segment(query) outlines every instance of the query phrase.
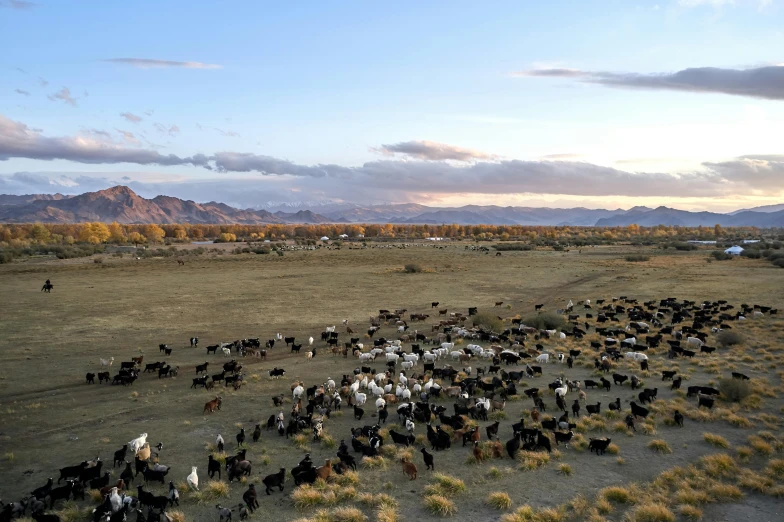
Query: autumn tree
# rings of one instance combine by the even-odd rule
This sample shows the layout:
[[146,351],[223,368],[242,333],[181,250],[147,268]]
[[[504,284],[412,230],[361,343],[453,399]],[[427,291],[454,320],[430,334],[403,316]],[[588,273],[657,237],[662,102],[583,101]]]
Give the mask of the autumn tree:
[[152,224],[150,225],[145,225],[144,230],[144,235],[150,242],[154,243],[158,243],[162,242],[166,234],[164,229],[157,225]]
[[108,227],[110,235],[109,240],[113,243],[121,244],[126,242],[127,238],[125,232],[123,228],[120,224],[115,221],[111,223]]
[[39,223],[35,223],[32,227],[30,231],[30,238],[40,243],[44,243],[51,237],[50,231],[46,227]]
[[136,231],[130,233],[129,237],[129,241],[133,243],[137,248],[140,243],[145,243],[146,239],[142,234]]

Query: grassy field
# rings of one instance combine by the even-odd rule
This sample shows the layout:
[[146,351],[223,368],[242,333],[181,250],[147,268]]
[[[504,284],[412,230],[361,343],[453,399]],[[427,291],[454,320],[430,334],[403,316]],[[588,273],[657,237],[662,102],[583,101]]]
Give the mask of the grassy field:
[[[274,255],[202,256],[179,267],[174,259],[107,259],[99,265],[88,259],[28,262],[0,266],[0,478],[0,499],[16,501],[62,468],[99,455],[107,462],[124,443],[147,431],[151,443],[164,442],[160,461],[173,467],[168,478],[182,484],[194,465],[205,485],[208,447],[221,432],[231,452],[240,425],[248,431],[275,412],[270,396],[289,393],[294,379],[311,385],[352,372],[358,362],[320,353],[313,361],[277,346],[266,361],[244,360],[246,385],[239,391],[221,388],[223,409],[211,415],[202,415],[203,404],[216,394],[190,388],[195,365],[209,360],[213,368],[226,361],[222,355],[206,355],[206,345],[248,337],[270,338],[278,332],[302,341],[336,324],[347,318],[356,332],[365,333],[369,317],[383,308],[429,313],[431,301],[464,314],[471,305],[507,319],[532,313],[534,303],[545,303],[547,309],[563,308],[568,300],[598,299],[626,295],[642,300],[668,298],[756,303],[784,308],[784,271],[762,261],[744,259],[707,263],[705,252],[666,252],[618,246],[557,252],[548,251],[504,252],[501,257],[470,251],[459,243],[452,245],[306,251]],[[259,489],[262,509],[251,517],[258,520],[410,520],[442,514],[477,520],[534,520],[599,519],[668,520],[666,513],[649,513],[658,502],[676,518],[716,520],[724,516],[717,504],[734,496],[719,487],[739,487],[742,495],[732,508],[736,516],[774,521],[782,469],[775,462],[784,447],[781,429],[784,321],[772,316],[736,325],[747,341],[742,345],[686,360],[668,361],[662,348],[649,353],[652,372],[645,376],[636,364],[621,361],[617,371],[642,377],[646,387],[660,388],[649,424],[638,422],[636,434],[615,425],[624,418],[605,415],[606,404],[620,396],[625,412],[636,395],[627,385],[607,391],[588,390],[588,403],[602,402],[602,415],[581,421],[577,429],[584,442],[561,448],[547,462],[504,459],[469,465],[470,448],[458,445],[436,455],[436,471],[463,479],[464,489],[446,484],[425,470],[417,446],[413,454],[420,476],[412,483],[400,469],[400,452],[385,450],[384,468],[361,467],[357,476],[303,490],[292,499],[293,480],[288,476],[285,491],[268,497]],[[716,402],[713,412],[698,411],[695,402],[661,382],[660,369],[678,369],[686,385],[714,385],[732,370],[751,375],[753,395],[740,403]],[[265,474],[296,465],[307,450],[318,464],[336,452],[317,443],[300,448],[269,431],[258,444],[249,443],[248,458],[254,465],[250,481],[258,485]],[[130,387],[84,384],[84,373],[99,371],[99,357],[115,357],[114,373],[121,362],[143,353],[146,363],[163,360],[180,367],[179,378],[162,379],[146,374]],[[187,521],[217,520],[216,503],[237,506],[247,485],[233,483],[227,497],[194,496],[182,490],[181,511]],[[562,372],[571,379],[596,378],[590,359],[581,359],[572,370],[553,364],[527,385],[543,388]],[[507,403],[500,433],[502,443],[511,438],[511,426],[533,406],[528,398]],[[358,425],[349,412],[326,421],[326,432],[337,441],[350,439],[349,427]],[[618,452],[598,457],[585,449],[588,437],[611,436]],[[623,503],[606,498],[603,487],[623,486],[632,497]],[[588,348],[588,340],[549,343],[547,349]],[[667,425],[674,408],[687,415],[684,429]],[[287,369],[286,379],[270,382],[265,371],[275,366]],[[653,440],[665,441],[671,452],[656,452],[648,447]],[[730,463],[699,460],[716,453],[729,455]],[[421,264],[425,273],[402,273],[407,263]],[[38,291],[47,277],[56,285],[50,295]],[[158,352],[160,342],[175,348],[169,358]],[[628,255],[647,255],[648,262],[627,262]],[[398,334],[388,325],[379,334],[393,339]],[[188,348],[189,337],[199,336],[201,348]],[[549,415],[556,409],[553,396],[545,395]]]

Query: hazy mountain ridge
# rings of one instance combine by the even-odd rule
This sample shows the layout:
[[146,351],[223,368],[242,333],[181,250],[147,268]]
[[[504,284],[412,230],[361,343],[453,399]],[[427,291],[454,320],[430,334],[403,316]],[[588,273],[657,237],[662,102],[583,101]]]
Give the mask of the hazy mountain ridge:
[[27,222],[61,223],[95,221],[128,223],[261,224],[387,223],[413,224],[510,225],[539,226],[599,226],[614,227],[635,224],[642,226],[729,226],[784,227],[784,205],[772,205],[727,213],[684,211],[661,206],[655,209],[644,207],[611,210],[607,209],[485,206],[473,205],[440,208],[411,203],[362,206],[351,203],[324,202],[311,210],[292,203],[270,213],[273,207],[240,209],[215,201],[200,203],[163,194],[147,200],[126,186],[117,186],[109,189],[73,196],[38,194],[19,196],[0,195],[0,222],[22,223]]

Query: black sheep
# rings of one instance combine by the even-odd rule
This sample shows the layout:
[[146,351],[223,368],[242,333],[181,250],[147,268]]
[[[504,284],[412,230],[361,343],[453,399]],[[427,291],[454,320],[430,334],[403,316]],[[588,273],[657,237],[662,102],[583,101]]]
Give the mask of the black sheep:
[[244,428],[241,428],[239,433],[236,435],[237,447],[241,447],[244,443],[245,439],[245,432]]

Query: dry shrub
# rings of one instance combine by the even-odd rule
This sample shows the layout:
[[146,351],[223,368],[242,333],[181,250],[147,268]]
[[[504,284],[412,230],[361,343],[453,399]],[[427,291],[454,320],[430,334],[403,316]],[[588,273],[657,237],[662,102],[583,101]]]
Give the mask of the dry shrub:
[[675,516],[665,505],[649,503],[640,505],[627,514],[627,520],[630,522],[675,522]]
[[602,514],[608,514],[612,512],[613,508],[612,504],[604,498],[600,498],[595,502],[595,506],[598,512]]
[[744,336],[738,332],[730,331],[725,330],[719,333],[717,337],[717,343],[723,347],[729,347],[742,344],[745,342]]
[[354,507],[339,507],[330,512],[330,522],[362,522],[366,521],[368,517],[360,510]]
[[753,451],[751,447],[745,446],[740,446],[735,448],[739,459],[744,462],[749,460],[753,455]]
[[557,468],[557,472],[561,474],[566,476],[570,476],[572,474],[572,470],[571,466],[565,463],[561,463]]
[[457,508],[453,501],[441,495],[429,495],[424,498],[424,504],[426,508],[431,514],[436,516],[447,517],[455,515],[457,512]]
[[612,455],[617,455],[620,451],[620,450],[619,446],[614,443],[610,443],[607,448],[607,452]]
[[356,498],[357,501],[363,504],[374,507],[382,507],[384,506],[397,507],[399,502],[393,497],[385,493],[379,493],[375,494],[369,493],[359,493]]
[[80,522],[87,519],[89,514],[93,511],[91,507],[82,508],[77,505],[75,501],[71,501],[69,500],[64,503],[59,510],[53,512],[60,517],[61,522]]
[[295,447],[299,449],[304,450],[310,447],[311,437],[307,434],[301,433],[296,435],[295,435],[293,440]]
[[646,446],[650,449],[658,453],[667,454],[673,453],[669,445],[665,440],[661,439],[654,439]]
[[303,485],[295,489],[290,496],[293,502],[295,508],[300,510],[309,508],[328,503],[324,493],[309,485]]
[[703,439],[708,443],[716,447],[725,448],[729,448],[729,442],[723,437],[719,435],[711,433],[703,433]]
[[416,263],[409,263],[404,266],[404,272],[407,273],[421,273],[425,271],[423,267],[420,265]]
[[512,501],[508,494],[504,492],[493,492],[488,495],[486,500],[486,504],[490,506],[499,511],[504,510],[510,509],[512,505]]
[[696,505],[709,503],[711,499],[707,492],[697,491],[690,488],[686,487],[678,490],[675,496],[676,501],[681,504]]
[[752,387],[749,381],[739,379],[727,378],[721,378],[718,386],[719,390],[726,399],[733,402],[739,402],[752,394]]

